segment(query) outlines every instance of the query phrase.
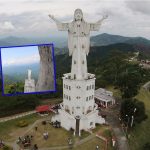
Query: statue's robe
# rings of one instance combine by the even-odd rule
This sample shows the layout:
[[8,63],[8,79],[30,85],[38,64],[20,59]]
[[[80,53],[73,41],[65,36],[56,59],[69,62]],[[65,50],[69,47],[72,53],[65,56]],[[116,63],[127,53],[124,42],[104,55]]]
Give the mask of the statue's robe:
[[99,30],[100,26],[100,24],[88,23],[83,20],[81,22],[75,21],[70,22],[72,23],[57,23],[58,30],[63,31],[68,31],[68,41],[69,55],[72,56],[72,60],[71,77],[73,79],[86,79],[87,77],[87,64],[86,55],[88,55],[90,47],[90,31],[95,31]]

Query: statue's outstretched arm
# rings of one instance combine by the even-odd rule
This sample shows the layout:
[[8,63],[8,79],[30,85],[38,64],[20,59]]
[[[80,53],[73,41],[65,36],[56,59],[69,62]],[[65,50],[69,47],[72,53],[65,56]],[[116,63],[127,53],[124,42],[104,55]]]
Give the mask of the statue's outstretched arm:
[[104,15],[103,18],[96,22],[96,24],[101,24],[104,20],[108,18],[108,15]]
[[49,14],[48,16],[56,23],[58,30],[63,31],[69,30],[68,29],[69,26],[68,23],[62,23],[54,17],[54,16]]
[[95,23],[90,23],[90,31],[98,31],[99,30],[101,25],[104,20],[108,18],[108,15],[104,15],[106,16],[103,16],[103,18],[99,20]]
[[53,15],[49,14],[48,16],[56,23],[62,23],[56,19]]

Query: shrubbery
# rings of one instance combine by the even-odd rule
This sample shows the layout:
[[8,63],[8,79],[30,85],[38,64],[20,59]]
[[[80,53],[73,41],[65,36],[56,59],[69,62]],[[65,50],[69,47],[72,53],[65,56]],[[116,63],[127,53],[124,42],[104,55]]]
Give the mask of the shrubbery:
[[28,122],[26,120],[22,120],[18,122],[17,125],[19,127],[24,127],[28,126]]

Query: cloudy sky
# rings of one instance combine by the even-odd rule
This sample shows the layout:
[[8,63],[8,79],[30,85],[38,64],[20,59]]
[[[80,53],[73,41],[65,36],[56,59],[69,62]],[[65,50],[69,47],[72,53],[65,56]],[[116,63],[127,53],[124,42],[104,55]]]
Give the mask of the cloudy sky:
[[93,32],[92,34],[106,33],[122,35],[127,36],[142,36],[150,39],[150,0],[0,0],[0,37],[9,36],[19,36],[32,37],[49,36],[53,37],[64,36],[68,35],[64,32],[58,32],[56,28],[55,23],[48,18],[48,14],[52,14],[58,19],[63,22],[70,22],[73,18],[73,13],[76,8],[81,8],[83,11],[85,20],[89,22],[95,22],[99,19],[101,19],[102,15],[107,14],[110,16],[103,24],[99,32]]
[[1,50],[2,66],[2,67],[9,66],[19,65],[28,64],[35,63],[40,61],[39,51],[38,50],[38,46],[28,46],[26,47],[18,47],[6,48],[2,48]]

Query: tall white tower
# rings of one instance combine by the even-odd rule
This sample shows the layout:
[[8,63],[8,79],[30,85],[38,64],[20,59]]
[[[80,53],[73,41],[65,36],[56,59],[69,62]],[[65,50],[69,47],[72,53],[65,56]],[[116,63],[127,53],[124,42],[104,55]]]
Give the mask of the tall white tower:
[[59,109],[58,113],[59,114],[52,117],[52,121],[56,121],[56,120],[61,122],[61,126],[68,130],[73,129],[74,129],[74,134],[81,136],[81,130],[88,130],[92,128],[95,128],[95,124],[97,123],[101,124],[105,123],[105,119],[98,115],[97,104],[96,104],[94,99],[95,83],[95,75],[93,74],[88,73],[87,68],[87,63],[86,56],[88,55],[90,46],[90,31],[98,31],[102,22],[106,17],[104,17],[100,20],[95,23],[89,23],[85,22],[83,18],[83,14],[81,9],[76,9],[74,15],[74,20],[70,23],[62,23],[57,20],[51,15],[48,16],[55,21],[59,30],[63,30],[68,31],[68,41],[69,55],[72,56],[72,62],[71,73],[68,73],[64,74],[63,79],[63,101],[60,105],[61,109]]
[[29,78],[25,79],[24,92],[25,93],[31,92],[35,92],[35,80],[31,78],[31,72],[32,72],[29,68],[28,71],[28,77]]

